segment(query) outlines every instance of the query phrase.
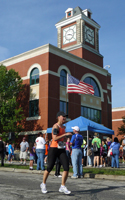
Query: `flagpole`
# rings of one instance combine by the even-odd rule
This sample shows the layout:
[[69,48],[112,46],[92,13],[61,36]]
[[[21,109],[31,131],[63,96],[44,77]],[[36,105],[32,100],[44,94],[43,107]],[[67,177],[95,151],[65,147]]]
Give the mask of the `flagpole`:
[[67,81],[66,94],[66,116],[68,114],[67,111],[67,104],[68,94],[67,90],[68,92],[68,72],[67,75]]

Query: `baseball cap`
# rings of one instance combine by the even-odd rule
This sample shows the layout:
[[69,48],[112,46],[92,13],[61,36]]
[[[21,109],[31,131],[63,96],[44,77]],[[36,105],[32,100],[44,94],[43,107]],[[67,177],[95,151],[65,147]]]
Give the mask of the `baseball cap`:
[[56,116],[57,117],[61,116],[66,117],[66,114],[64,112],[60,111],[59,111]]
[[71,127],[73,130],[80,131],[79,127],[77,126]]

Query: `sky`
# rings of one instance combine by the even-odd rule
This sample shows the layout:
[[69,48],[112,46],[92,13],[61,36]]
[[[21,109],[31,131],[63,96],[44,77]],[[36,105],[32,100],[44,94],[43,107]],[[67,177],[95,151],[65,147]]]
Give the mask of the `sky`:
[[121,107],[125,106],[125,94],[124,90],[125,80],[125,69],[124,71],[125,63],[125,37],[124,39],[125,31],[125,17],[124,13],[125,7],[125,1],[123,0],[59,0],[0,0],[0,61],[2,61],[9,58],[41,46],[49,43],[57,47],[57,32],[55,24],[62,19],[65,15],[65,11],[69,8],[74,8],[78,6],[83,10],[88,9],[92,10],[92,17],[101,27],[99,33],[99,48],[100,54],[104,55],[103,66],[110,65],[110,68],[105,68],[111,73],[112,81],[112,107]]

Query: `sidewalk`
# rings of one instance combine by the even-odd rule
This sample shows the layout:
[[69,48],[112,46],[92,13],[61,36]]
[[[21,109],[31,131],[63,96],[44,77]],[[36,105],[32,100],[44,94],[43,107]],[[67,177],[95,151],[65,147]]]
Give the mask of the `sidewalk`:
[[[108,175],[98,174],[86,173],[82,176],[85,178],[103,179],[108,180],[114,180],[125,181],[125,176],[113,175]],[[10,168],[4,167],[0,167],[0,171],[8,172],[23,173],[39,174],[43,175],[44,172],[40,170],[39,171],[35,170],[23,169]],[[120,169],[118,170],[125,170],[125,164],[121,164],[120,162]],[[13,161],[13,164],[17,165],[21,165],[19,161]],[[50,175],[54,176],[55,172],[56,171],[51,171]],[[69,172],[69,173],[68,177],[70,178],[73,174],[74,173]],[[84,172],[84,168],[87,168],[91,169],[91,167],[84,167],[83,170],[83,174]],[[110,167],[106,167],[106,169],[110,169],[114,170]],[[27,160],[27,165],[28,167],[29,163]],[[36,164],[33,165],[36,166]],[[6,161],[5,163],[7,163]]]
[[[125,170],[125,163],[123,164],[124,163],[119,163],[119,168],[117,169],[121,170]],[[19,162],[21,161],[17,161],[15,159],[12,163],[12,164],[16,165],[25,166]],[[98,169],[108,169],[113,170],[113,168],[109,167],[103,167]],[[94,167],[84,166],[83,169],[86,168],[90,169]],[[29,161],[28,162],[27,160],[26,165],[29,166]],[[9,164],[7,160],[6,162],[3,163],[8,164]],[[37,166],[37,164],[33,164],[33,166]],[[45,166],[47,165],[46,163]],[[70,167],[72,167],[71,165]]]

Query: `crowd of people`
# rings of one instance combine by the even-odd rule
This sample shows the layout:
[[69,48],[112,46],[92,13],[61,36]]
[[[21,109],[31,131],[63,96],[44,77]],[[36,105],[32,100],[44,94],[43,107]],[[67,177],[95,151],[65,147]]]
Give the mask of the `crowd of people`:
[[[82,167],[86,166],[91,167],[114,167],[119,168],[119,159],[124,165],[125,161],[125,135],[122,144],[122,149],[120,148],[120,144],[117,137],[114,138],[114,143],[110,137],[109,138],[108,136],[106,140],[101,140],[98,133],[95,133],[93,139],[90,135],[89,139],[89,143],[87,146],[87,142],[83,139],[81,141],[81,145],[77,146],[73,144],[73,138],[76,136],[73,133],[73,137],[67,137],[65,142],[64,143],[65,148],[68,159],[69,165],[73,165],[74,159],[72,158],[77,157],[76,151],[78,152],[79,150],[76,149],[80,149],[81,158],[79,159],[82,160]],[[29,168],[31,170],[33,170],[33,163],[37,163],[37,170],[45,170],[45,164],[47,164],[48,160],[48,151],[50,147],[52,140],[50,141],[45,141],[42,132],[38,132],[38,136],[34,142],[29,144],[26,140],[25,136],[20,144],[20,164],[22,164],[26,165],[26,160],[28,157],[28,152],[30,161]],[[1,165],[4,166],[4,159],[6,158],[7,162],[11,164],[13,159],[14,159],[14,143],[9,142],[9,143],[2,142],[1,136],[0,138],[0,147]],[[57,164],[56,168],[57,168],[55,175],[61,177],[60,172],[61,163],[58,158],[55,163]],[[79,127],[75,128],[77,128],[73,130],[74,133],[79,130]],[[109,149],[112,149],[112,155],[109,154]],[[96,151],[96,147],[95,142],[97,145],[97,149]]]
[[[30,153],[29,156],[30,161],[29,164],[29,169],[33,171],[33,166],[34,162],[37,163],[37,170],[41,170],[44,171],[43,181],[40,186],[42,193],[47,193],[46,184],[47,179],[49,174],[56,163],[56,167],[55,176],[58,177],[62,177],[62,182],[58,192],[64,192],[65,194],[69,194],[72,192],[67,189],[65,185],[68,175],[69,170],[69,166],[72,165],[73,169],[73,174],[71,178],[83,178],[83,166],[95,167],[99,168],[100,167],[104,167],[109,166],[119,168],[119,164],[120,148],[120,144],[117,137],[115,137],[113,142],[108,136],[106,140],[101,140],[99,137],[99,133],[94,133],[94,137],[89,136],[88,144],[83,138],[84,137],[80,134],[80,130],[78,126],[72,127],[72,133],[65,133],[65,129],[64,125],[66,118],[66,114],[62,112],[57,112],[57,123],[54,124],[52,130],[52,141],[45,141],[42,132],[38,132],[38,136],[33,143],[28,144],[24,136],[20,146],[20,163],[26,165],[26,163],[28,152]],[[6,157],[9,163],[12,163],[12,159],[14,156],[14,144],[10,143],[5,144],[0,137],[0,147],[1,165],[4,166],[4,158]],[[125,161],[125,135],[122,143],[123,149],[123,161]],[[64,170],[62,174],[60,174],[60,168],[62,164]],[[45,171],[45,165],[47,162],[47,168]]]

